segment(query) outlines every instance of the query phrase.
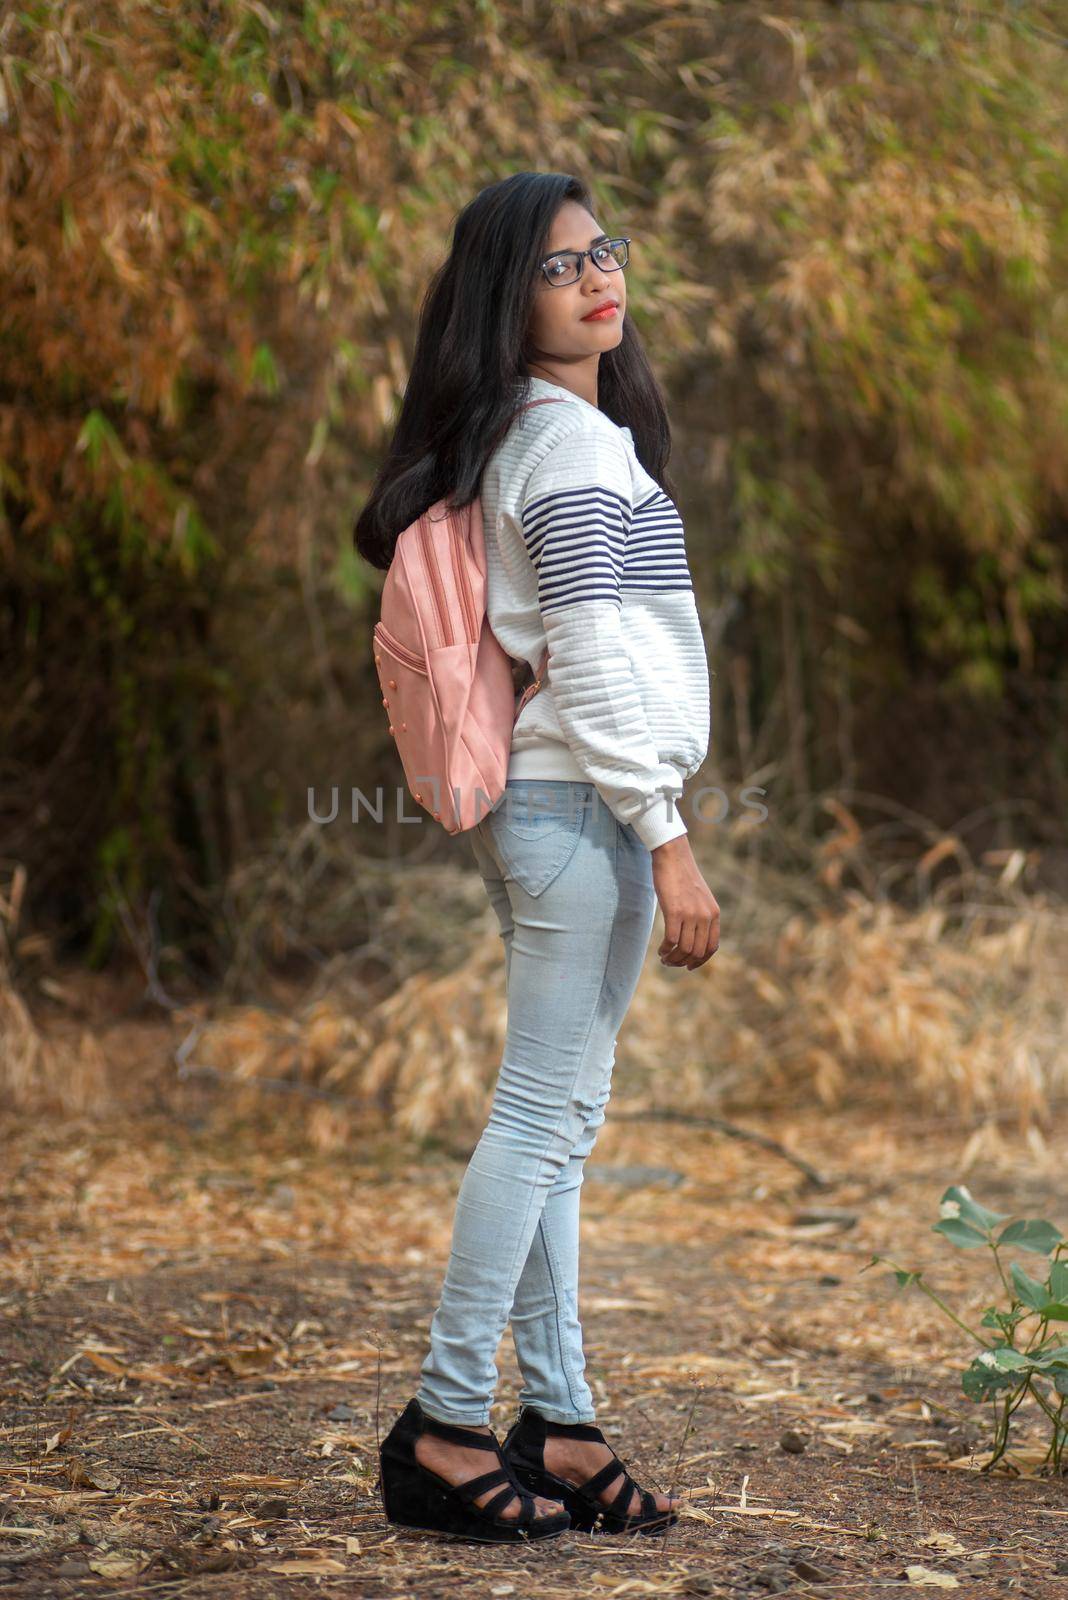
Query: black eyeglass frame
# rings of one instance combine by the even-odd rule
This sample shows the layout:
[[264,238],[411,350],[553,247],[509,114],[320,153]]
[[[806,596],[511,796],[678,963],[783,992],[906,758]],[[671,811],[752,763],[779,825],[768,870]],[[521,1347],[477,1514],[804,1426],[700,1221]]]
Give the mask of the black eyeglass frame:
[[[621,270],[629,264],[629,246],[633,236],[622,236],[600,240],[585,251],[556,251],[539,263],[539,267],[550,287],[565,287],[580,281],[584,271],[584,258],[591,257],[595,251],[622,244],[625,248],[625,258],[623,262],[614,262],[613,266],[601,268],[606,271]],[[551,280],[546,270],[550,263],[563,259],[577,260],[579,269],[576,277],[562,282]]]

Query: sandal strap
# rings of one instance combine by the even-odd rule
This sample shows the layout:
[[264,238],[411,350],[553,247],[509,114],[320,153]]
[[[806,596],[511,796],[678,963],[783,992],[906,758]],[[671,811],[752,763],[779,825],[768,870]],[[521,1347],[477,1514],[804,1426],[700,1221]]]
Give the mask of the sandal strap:
[[[669,1515],[659,1510],[654,1494],[637,1483],[618,1456],[613,1451],[612,1459],[576,1489],[579,1494],[599,1501],[601,1492],[623,1474],[618,1490],[606,1508],[616,1514],[627,1523],[636,1527],[642,1523]],[[600,1428],[593,1423],[563,1424],[544,1418],[546,1435],[581,1439],[608,1445]],[[640,1510],[631,1514],[629,1507],[636,1491],[639,1496]]]
[[454,1487],[454,1492],[466,1503],[473,1503],[476,1498],[487,1489],[500,1485],[498,1493],[482,1506],[474,1507],[480,1514],[495,1518],[516,1497],[520,1502],[520,1510],[514,1521],[518,1524],[528,1525],[537,1520],[534,1496],[525,1490],[516,1478],[498,1449],[499,1464],[496,1468]]
[[527,1525],[544,1519],[544,1514],[536,1515],[535,1497],[524,1489],[519,1488],[518,1492],[521,1503],[521,1508],[517,1520],[522,1524]]
[[[661,1515],[656,1506],[655,1496],[636,1482],[617,1457],[613,1455],[613,1459],[580,1486],[580,1493],[600,1499],[600,1492],[622,1475],[617,1491],[606,1508],[627,1522],[637,1524],[652,1517]],[[629,1509],[635,1492],[639,1495],[640,1511],[632,1513]]]
[[441,1421],[424,1413],[423,1422],[425,1430],[449,1441],[463,1445],[492,1451],[498,1448],[498,1442],[492,1434],[482,1434],[470,1428]]
[[546,1419],[546,1432],[551,1436],[566,1437],[593,1442],[607,1443],[599,1427],[591,1423],[571,1424],[567,1425]]
[[472,1500],[485,1490],[500,1484],[513,1485],[511,1492],[515,1492],[511,1475],[506,1468],[498,1466],[497,1468],[454,1486],[455,1492],[465,1501]]
[[[522,1488],[517,1481],[509,1477],[498,1493],[482,1506],[475,1508],[483,1515],[497,1517],[513,1499],[518,1498],[520,1502],[520,1511],[514,1521],[518,1524],[527,1525],[539,1519],[535,1515],[535,1501],[533,1496]],[[464,1488],[471,1488],[468,1483]]]
[[[623,1480],[617,1493],[611,1503],[611,1510],[624,1518],[630,1518],[629,1507],[635,1491],[638,1491],[640,1497],[644,1493],[625,1470]],[[639,1498],[639,1504],[644,1505],[643,1501]]]
[[[521,1505],[517,1517],[511,1520],[518,1525],[529,1525],[544,1519],[537,1516],[534,1496],[523,1488],[504,1456],[495,1434],[482,1435],[464,1427],[443,1422],[424,1413],[424,1426],[428,1431],[463,1445],[474,1445],[496,1453],[498,1466],[451,1488],[464,1503],[470,1503],[479,1514],[500,1521],[499,1514],[517,1497]],[[473,1503],[484,1491],[497,1486],[499,1491],[484,1504],[476,1507]]]
[[[504,1507],[510,1503],[516,1496],[516,1491],[510,1484],[506,1484],[498,1493],[482,1506],[476,1509],[488,1516],[494,1516],[503,1511]],[[522,1510],[517,1520],[523,1520]]]
[[621,1470],[624,1474],[624,1479],[629,1481],[628,1475],[617,1457],[606,1464],[580,1485],[581,1493],[597,1495],[618,1477]]

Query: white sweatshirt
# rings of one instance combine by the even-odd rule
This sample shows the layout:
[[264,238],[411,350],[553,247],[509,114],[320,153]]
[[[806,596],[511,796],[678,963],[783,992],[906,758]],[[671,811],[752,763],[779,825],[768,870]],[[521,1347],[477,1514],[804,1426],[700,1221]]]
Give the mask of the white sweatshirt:
[[536,669],[548,644],[548,677],[524,708],[513,729],[508,777],[540,777],[592,782],[618,821],[631,825],[648,850],[687,831],[674,802],[707,755],[710,729],[709,669],[686,553],[683,526],[675,505],[638,461],[629,428],[616,426],[601,410],[563,387],[534,377],[524,398],[563,401],[530,408],[515,421],[487,463],[481,489],[488,576],[487,612],[490,628],[508,654]]

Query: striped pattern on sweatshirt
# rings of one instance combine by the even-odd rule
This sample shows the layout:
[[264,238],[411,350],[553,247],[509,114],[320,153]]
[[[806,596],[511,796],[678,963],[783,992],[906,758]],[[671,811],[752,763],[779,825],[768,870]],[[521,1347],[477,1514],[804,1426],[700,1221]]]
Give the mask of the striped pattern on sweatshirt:
[[630,431],[563,387],[534,377],[524,398],[558,401],[532,408],[515,421],[487,464],[481,494],[487,558],[487,605],[490,627],[508,653],[535,668],[549,645],[548,679],[528,703],[513,730],[509,777],[553,777],[593,782],[618,821],[630,824],[649,850],[687,830],[674,803],[707,754],[710,728],[708,667],[679,512],[637,459]]
[[522,527],[526,545],[539,577],[539,603],[542,614],[579,601],[604,599],[619,604],[632,511],[628,501],[610,489],[594,486],[557,490],[523,503]]
[[654,493],[634,507],[628,541],[628,561],[624,584],[626,590],[636,592],[645,589],[662,592],[678,589],[693,589],[687,561],[682,520],[675,505],[658,485]]

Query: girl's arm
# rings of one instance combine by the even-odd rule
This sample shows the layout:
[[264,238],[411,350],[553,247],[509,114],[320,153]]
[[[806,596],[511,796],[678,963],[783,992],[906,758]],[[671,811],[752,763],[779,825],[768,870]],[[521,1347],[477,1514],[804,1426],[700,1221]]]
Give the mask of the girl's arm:
[[675,803],[682,792],[683,776],[676,764],[661,760],[646,718],[622,632],[622,574],[633,503],[630,463],[622,443],[595,426],[581,427],[550,449],[530,475],[522,499],[519,523],[537,575],[539,605],[549,652],[549,681],[560,727],[576,760],[619,821],[631,825],[649,850],[688,831]]

